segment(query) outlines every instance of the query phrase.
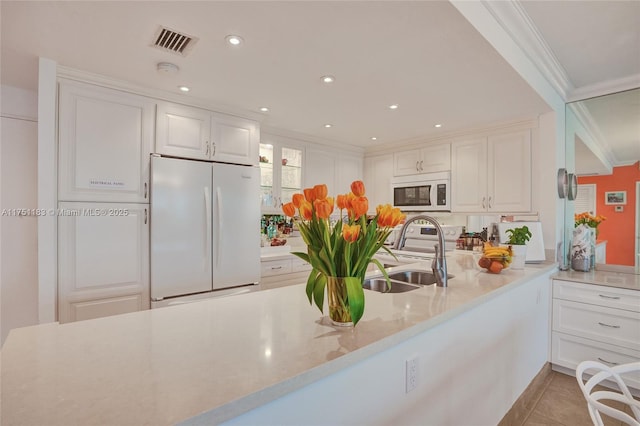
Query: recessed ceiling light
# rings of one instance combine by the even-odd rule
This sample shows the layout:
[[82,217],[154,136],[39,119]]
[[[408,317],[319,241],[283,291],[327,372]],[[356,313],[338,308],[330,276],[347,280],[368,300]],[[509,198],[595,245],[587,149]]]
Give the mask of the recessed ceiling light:
[[233,46],[238,46],[242,44],[244,40],[243,39],[242,37],[235,35],[228,35],[224,38],[227,42],[227,43]]
[[442,124],[435,124],[434,127],[437,128],[441,128],[442,126]]
[[370,139],[374,141],[377,140],[377,137],[371,137]]
[[262,112],[268,112],[269,110],[269,108],[267,107],[261,107],[260,110]]
[[326,75],[320,78],[323,83],[329,84],[334,82],[336,78],[330,75]]
[[190,90],[190,88],[186,86],[178,86],[179,90],[183,92],[189,92]]
[[327,128],[331,128],[332,126],[332,124],[324,124],[324,127]]
[[389,106],[390,107],[388,108],[393,110],[398,109],[399,105],[397,104],[393,104]]

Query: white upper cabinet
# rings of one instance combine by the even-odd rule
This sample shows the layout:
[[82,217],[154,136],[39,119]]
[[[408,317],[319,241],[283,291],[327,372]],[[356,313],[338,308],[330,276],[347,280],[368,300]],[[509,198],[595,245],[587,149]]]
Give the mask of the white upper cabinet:
[[452,142],[452,163],[451,188],[452,212],[494,212],[498,213],[519,212],[529,212],[531,208],[531,144],[530,129],[512,133]]
[[488,137],[488,156],[489,160],[488,177],[488,210],[495,212],[531,212],[531,187],[532,183],[531,172],[531,139],[530,130]]
[[393,154],[394,160],[394,167],[393,172],[394,176],[400,176],[434,172],[447,171],[451,169],[451,144],[442,144],[423,148],[397,152]]
[[338,188],[336,184],[337,169],[338,165],[338,157],[335,151],[333,152],[308,148],[305,152],[305,166],[306,164],[304,180],[305,184],[304,187],[312,187],[319,184],[327,184],[329,196],[334,196],[339,193],[349,192],[347,190]]
[[119,91],[61,79],[59,85],[59,155],[58,200],[66,201],[148,202],[148,182],[150,154],[153,139],[155,103],[152,99]]
[[345,154],[336,150],[328,150],[312,149],[306,149],[305,187],[311,187],[318,184],[326,184],[327,186],[329,195],[334,197],[339,194],[344,194],[350,192],[350,185],[355,180],[363,180],[363,156],[355,154]]
[[360,156],[340,155],[338,159],[338,163],[336,183],[337,184],[336,191],[333,195],[348,193],[350,190],[350,186],[353,181],[359,180],[363,180],[363,158]]
[[232,116],[220,114],[213,114],[212,125],[212,134],[210,151],[212,160],[238,164],[257,165],[259,157],[259,141],[260,139],[258,123],[253,121]]
[[156,153],[164,155],[186,158],[208,160],[210,157],[211,113],[207,110],[164,102],[158,103],[156,123]]
[[383,204],[393,204],[393,193],[391,187],[391,182],[393,175],[394,158],[391,153],[386,155],[374,156],[365,158],[364,163],[364,181],[366,189],[366,194],[369,200],[369,214],[375,214],[376,205]]
[[183,158],[217,161],[236,164],[257,165],[259,154],[259,127],[258,122],[228,115],[215,113],[203,109],[166,102],[158,103],[156,127],[156,147],[155,152],[159,154]]

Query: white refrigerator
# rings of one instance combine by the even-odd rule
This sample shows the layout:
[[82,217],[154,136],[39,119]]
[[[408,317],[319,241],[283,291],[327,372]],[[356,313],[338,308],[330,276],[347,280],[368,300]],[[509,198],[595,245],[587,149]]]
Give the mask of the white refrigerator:
[[166,306],[167,302],[214,296],[223,289],[254,284],[260,280],[260,237],[259,233],[260,209],[259,168],[254,167],[152,156],[151,163],[150,233],[151,251],[151,307]]

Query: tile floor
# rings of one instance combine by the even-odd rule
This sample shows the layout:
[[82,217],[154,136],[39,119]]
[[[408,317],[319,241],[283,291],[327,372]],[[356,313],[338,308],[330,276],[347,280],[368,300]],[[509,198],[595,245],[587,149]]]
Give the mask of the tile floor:
[[[575,377],[553,371],[549,380],[546,380],[546,387],[533,407],[533,408],[522,424],[522,426],[576,426],[580,425],[589,426],[592,424],[587,408],[586,400],[584,398]],[[620,426],[625,424],[617,420],[603,416],[605,426]],[[630,413],[630,409],[626,410]]]

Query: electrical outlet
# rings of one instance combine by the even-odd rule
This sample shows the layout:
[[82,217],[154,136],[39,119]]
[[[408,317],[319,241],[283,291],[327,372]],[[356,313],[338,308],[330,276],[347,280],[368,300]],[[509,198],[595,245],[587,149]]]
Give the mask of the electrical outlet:
[[418,370],[419,360],[417,356],[410,359],[406,360],[406,393],[408,393],[416,388],[418,384]]

